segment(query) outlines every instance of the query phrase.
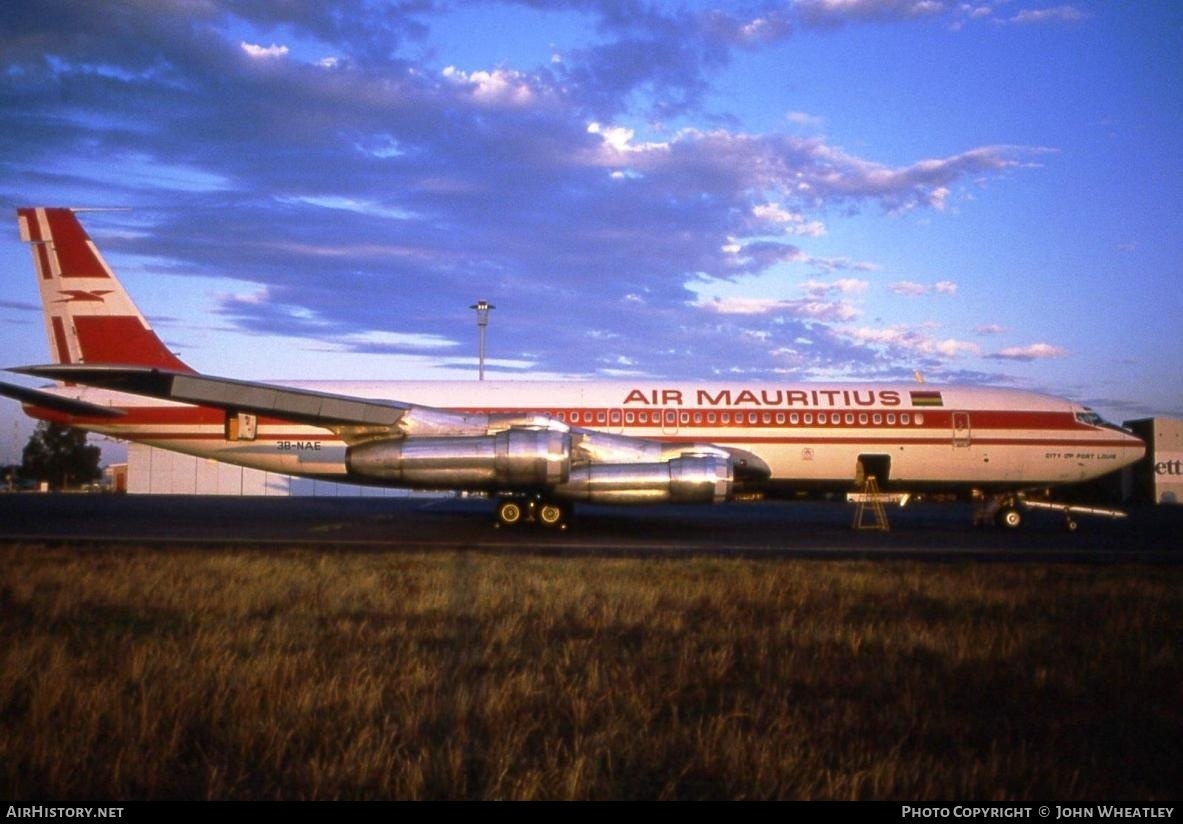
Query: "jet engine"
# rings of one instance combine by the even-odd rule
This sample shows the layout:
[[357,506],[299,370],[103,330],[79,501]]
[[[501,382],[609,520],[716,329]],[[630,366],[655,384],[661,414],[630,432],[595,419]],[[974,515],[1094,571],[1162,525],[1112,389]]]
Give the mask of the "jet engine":
[[571,436],[567,432],[539,429],[512,428],[492,435],[475,436],[428,437],[373,441],[352,446],[346,451],[346,465],[349,473],[363,478],[396,482],[419,488],[459,489],[548,488],[561,484],[569,478],[571,467]]
[[734,483],[734,473],[731,458],[714,455],[684,455],[661,463],[589,464],[573,467],[569,479],[554,490],[555,496],[570,500],[620,504],[671,502],[676,503],[710,503],[724,501],[730,497]]

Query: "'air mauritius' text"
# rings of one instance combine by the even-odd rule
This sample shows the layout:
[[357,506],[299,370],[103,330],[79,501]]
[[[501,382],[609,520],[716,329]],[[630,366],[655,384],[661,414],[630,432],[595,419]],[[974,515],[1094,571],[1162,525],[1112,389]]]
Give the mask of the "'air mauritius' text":
[[[740,390],[722,389],[718,390],[698,389],[693,393],[693,405],[703,407],[755,406],[760,407],[830,407],[873,406],[894,407],[902,405],[901,392],[894,390],[838,389],[782,390],[778,389]],[[633,388],[626,396],[622,405],[669,406],[687,406],[684,391],[676,389],[645,389]]]

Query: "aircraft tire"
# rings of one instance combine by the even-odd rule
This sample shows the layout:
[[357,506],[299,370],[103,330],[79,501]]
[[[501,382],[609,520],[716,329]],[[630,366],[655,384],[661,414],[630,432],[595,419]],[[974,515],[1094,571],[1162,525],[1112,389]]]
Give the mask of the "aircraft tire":
[[501,500],[497,505],[496,512],[498,524],[506,526],[515,526],[522,521],[524,514],[524,510],[521,502],[515,499],[510,498]]
[[1006,506],[999,511],[997,515],[997,521],[998,525],[1007,529],[1016,529],[1022,525],[1023,521],[1023,517],[1022,513],[1017,507],[1011,506]]
[[549,528],[564,527],[567,514],[565,508],[560,504],[547,501],[543,501],[538,505],[536,515],[538,522],[543,526]]

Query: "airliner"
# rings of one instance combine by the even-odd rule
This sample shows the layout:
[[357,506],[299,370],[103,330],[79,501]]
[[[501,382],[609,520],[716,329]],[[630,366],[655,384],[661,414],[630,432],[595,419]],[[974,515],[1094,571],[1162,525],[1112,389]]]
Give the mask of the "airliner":
[[165,346],[132,300],[80,223],[73,208],[18,208],[20,237],[31,245],[53,363],[8,370],[57,382],[40,390],[0,382],[0,394],[20,400],[29,415],[97,433],[261,470],[311,478],[416,489],[482,492],[495,500],[496,524],[564,527],[576,502],[625,504],[686,503],[861,489],[871,476],[882,490],[971,490],[987,498],[998,523],[1017,527],[1024,492],[1095,479],[1140,459],[1145,451],[1142,441],[1071,401],[1015,389],[906,383],[752,384],[690,381],[536,382],[528,381],[259,383],[198,373]]

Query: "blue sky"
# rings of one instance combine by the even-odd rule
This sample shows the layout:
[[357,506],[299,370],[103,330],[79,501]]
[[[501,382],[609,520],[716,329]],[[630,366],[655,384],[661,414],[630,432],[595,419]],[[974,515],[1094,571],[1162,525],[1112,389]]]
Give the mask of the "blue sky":
[[[164,339],[198,370],[254,379],[474,378],[474,300],[492,301],[488,371],[491,378],[584,377],[701,378],[780,382],[911,378],[1020,386],[1073,397],[1118,420],[1155,414],[1183,416],[1180,184],[1183,180],[1183,4],[867,0],[730,3],[589,0],[497,2],[311,2],[182,0],[98,4],[42,0],[0,6],[0,200],[11,226],[0,234],[0,325],[7,366],[47,359],[29,253],[18,239],[12,210],[25,204],[128,208],[83,215],[85,224]],[[29,431],[13,402],[0,406],[0,461],[13,460]]]

